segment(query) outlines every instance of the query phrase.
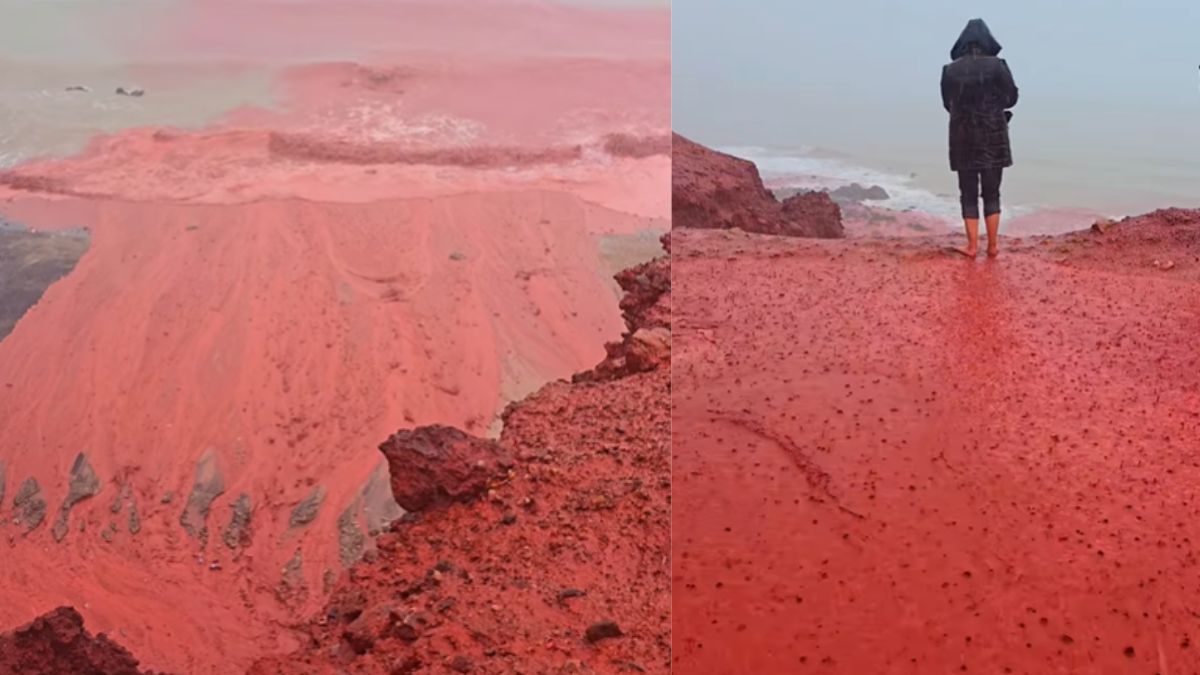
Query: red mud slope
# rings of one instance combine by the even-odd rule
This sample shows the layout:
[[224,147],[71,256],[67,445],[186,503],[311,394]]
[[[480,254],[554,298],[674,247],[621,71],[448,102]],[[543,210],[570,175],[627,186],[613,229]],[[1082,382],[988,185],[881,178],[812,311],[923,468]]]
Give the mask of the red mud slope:
[[[326,609],[306,626],[307,642],[292,655],[261,660],[250,670],[253,675],[440,672],[515,673],[668,673],[671,636],[668,566],[670,539],[670,485],[669,350],[647,367],[605,362],[602,368],[567,382],[552,383],[505,411],[505,427],[498,444],[471,438],[443,426],[398,433],[380,448],[392,463],[392,486],[398,502],[415,509],[378,539],[378,551],[339,582]],[[669,330],[669,262],[662,257],[627,277],[625,348],[644,330]],[[498,463],[512,467],[489,484],[481,471]]]
[[809,237],[835,238],[844,236],[840,209],[826,193],[808,193],[793,195],[780,202],[766,189],[754,163],[707,148],[676,133],[673,137],[672,156],[672,227],[715,229],[738,228],[748,232]]
[[[261,656],[291,652],[302,644],[291,626],[318,611],[346,568],[374,549],[374,536],[399,515],[377,445],[398,427],[448,423],[480,436],[498,432],[500,410],[546,383],[594,365],[622,330],[607,246],[626,235],[667,229],[669,47],[666,10],[602,12],[543,3],[178,3],[180,50],[249,50],[229,58],[280,60],[276,108],[235,110],[201,130],[138,128],[96,139],[78,156],[33,161],[0,173],[0,217],[40,229],[87,227],[91,246],[70,274],[51,285],[0,345],[0,627],[17,626],[61,604],[76,607],[91,629],[109,634],[154,669],[180,673],[237,673]],[[351,61],[294,64],[281,52],[311,33],[342,56],[370,43]],[[442,38],[490,27],[501,45]],[[262,30],[269,14],[296,30]]]
[[1169,210],[1122,222],[1107,230],[1012,243],[996,261],[969,261],[941,251],[953,238],[909,238],[829,242],[698,231],[675,232],[674,469],[673,577],[676,673],[1200,673],[1200,588],[1196,577],[1200,506],[1200,212]]

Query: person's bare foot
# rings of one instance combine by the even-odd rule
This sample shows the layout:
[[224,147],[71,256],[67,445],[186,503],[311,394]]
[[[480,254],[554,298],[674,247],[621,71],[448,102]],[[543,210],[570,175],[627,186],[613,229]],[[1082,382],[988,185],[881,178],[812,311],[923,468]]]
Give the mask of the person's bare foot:
[[968,247],[952,247],[950,250],[961,255],[966,257],[972,259],[976,258],[978,250]]
[[987,256],[990,258],[996,258],[999,253],[998,247],[989,247],[987,250]]

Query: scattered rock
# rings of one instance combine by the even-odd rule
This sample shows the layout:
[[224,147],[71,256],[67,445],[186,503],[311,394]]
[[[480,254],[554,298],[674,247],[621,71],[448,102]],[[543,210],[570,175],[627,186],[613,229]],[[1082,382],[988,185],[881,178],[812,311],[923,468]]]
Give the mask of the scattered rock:
[[38,527],[44,520],[47,509],[47,505],[41,494],[39,482],[34,478],[29,476],[21,485],[14,499],[14,524],[23,525],[26,533]]
[[5,496],[6,482],[6,469],[4,463],[0,461],[0,508],[2,508]]
[[230,520],[223,532],[222,538],[227,547],[231,549],[243,548],[249,545],[251,534],[250,527],[252,504],[250,496],[245,493],[241,493],[232,505]]
[[51,532],[56,541],[61,541],[66,535],[68,531],[68,520],[70,511],[78,502],[91,497],[98,493],[100,489],[100,481],[84,453],[79,453],[76,458],[70,472],[68,494],[60,508],[58,516]]
[[595,643],[601,640],[623,636],[624,634],[616,623],[612,621],[602,621],[593,624],[586,629],[585,634],[585,639],[590,643]]
[[180,523],[188,535],[199,540],[203,543],[207,541],[207,517],[213,501],[224,492],[223,477],[219,467],[217,454],[213,448],[208,448],[197,461],[192,491],[188,498],[186,506],[180,517]]
[[173,501],[174,497],[174,491],[167,491],[160,500],[160,504],[169,504]]
[[453,261],[462,261],[466,259],[466,255],[458,251],[454,251],[449,254],[449,259]]
[[70,92],[91,92],[90,88],[80,85],[74,85],[65,87],[65,91]]
[[124,87],[117,87],[115,91],[116,95],[121,95],[133,97],[140,97],[144,95],[144,90],[140,88],[133,88],[127,89]]
[[110,543],[113,541],[118,530],[117,525],[110,522],[100,533],[101,538]]
[[461,673],[466,673],[471,672],[474,668],[473,663],[469,657],[460,654],[451,659],[449,666],[452,670]]
[[1103,234],[1109,230],[1114,224],[1113,220],[1106,218],[1102,218],[1095,221],[1091,227],[1092,231]]
[[310,494],[293,509],[289,520],[289,524],[292,528],[309,524],[315,519],[323,502],[325,495],[325,489],[322,485],[317,485]]
[[397,432],[379,446],[389,464],[392,491],[397,503],[407,511],[418,511],[459,501],[468,501],[484,493],[492,481],[500,478],[511,464],[509,456],[495,441],[471,436],[458,429],[440,425],[433,425]]

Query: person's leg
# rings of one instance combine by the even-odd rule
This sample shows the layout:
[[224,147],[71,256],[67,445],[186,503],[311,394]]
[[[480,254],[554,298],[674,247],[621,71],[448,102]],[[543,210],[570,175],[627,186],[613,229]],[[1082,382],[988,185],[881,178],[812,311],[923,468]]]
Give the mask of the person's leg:
[[978,241],[980,178],[980,173],[976,171],[958,171],[961,207],[968,242],[966,248],[958,251],[971,258],[976,256],[978,249]]
[[987,235],[987,253],[989,257],[995,257],[998,253],[998,233],[1000,222],[1000,187],[1002,176],[1002,168],[982,172],[981,178],[985,220]]

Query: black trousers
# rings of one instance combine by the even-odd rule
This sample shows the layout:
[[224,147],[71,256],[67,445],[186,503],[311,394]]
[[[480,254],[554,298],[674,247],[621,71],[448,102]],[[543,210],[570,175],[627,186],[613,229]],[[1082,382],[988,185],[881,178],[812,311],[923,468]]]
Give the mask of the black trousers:
[[979,219],[979,202],[981,191],[984,208],[984,216],[1000,213],[1000,187],[1002,176],[1002,168],[979,171],[959,171],[958,176],[963,219]]

